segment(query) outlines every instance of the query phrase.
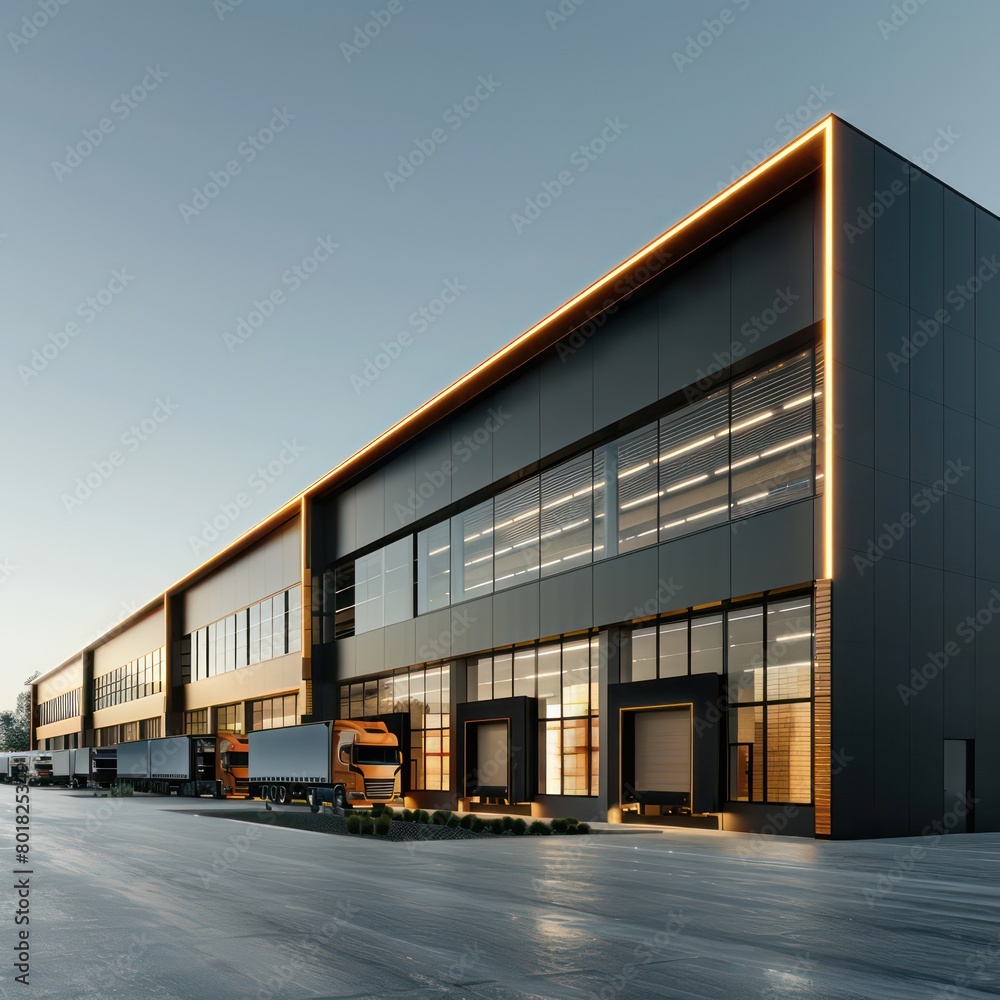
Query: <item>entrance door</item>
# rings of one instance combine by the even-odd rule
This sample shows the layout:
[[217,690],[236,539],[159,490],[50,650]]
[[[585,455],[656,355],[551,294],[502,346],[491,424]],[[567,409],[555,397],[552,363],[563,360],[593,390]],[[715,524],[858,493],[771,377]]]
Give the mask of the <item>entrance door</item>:
[[753,786],[753,744],[747,743],[730,744],[729,775],[730,786],[729,791],[729,800],[734,801],[750,801],[750,791]]
[[973,832],[972,806],[973,794],[973,756],[974,740],[944,739],[944,776],[943,823],[946,828],[955,833]]

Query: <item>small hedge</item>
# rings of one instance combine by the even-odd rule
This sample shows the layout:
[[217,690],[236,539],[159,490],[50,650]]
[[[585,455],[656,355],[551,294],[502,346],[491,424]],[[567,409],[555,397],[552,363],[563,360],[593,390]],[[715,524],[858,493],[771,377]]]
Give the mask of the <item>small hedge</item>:
[[362,818],[361,832],[365,835],[370,835],[375,833],[375,822],[371,816],[366,816]]
[[511,831],[515,836],[522,836],[526,834],[528,827],[527,822],[522,818],[518,817],[512,820]]
[[456,828],[460,827],[460,820],[458,816],[451,814],[448,818],[446,825],[449,828]]
[[501,816],[485,819],[472,813],[467,813],[460,817],[449,810],[436,810],[433,814],[421,809],[413,810],[405,809],[397,816],[392,808],[376,804],[370,814],[351,813],[346,817],[347,833],[357,835],[371,835],[388,836],[392,820],[399,817],[402,821],[468,830],[474,833],[487,832],[495,836],[511,835],[515,836],[586,835],[592,832],[589,823],[578,821],[575,817],[556,818],[548,822],[538,819],[529,823],[522,817]]
[[459,821],[459,826],[463,829],[470,830],[475,817],[472,813],[466,813]]
[[430,822],[434,825],[446,826],[449,818],[451,817],[450,811],[444,810],[437,810],[430,816]]
[[552,833],[550,826],[541,820],[534,820],[528,828],[529,835],[535,835],[546,836]]
[[409,822],[413,821],[413,811],[405,807],[402,811],[401,818],[404,821]]
[[362,819],[360,815],[354,814],[352,813],[346,817],[346,826],[348,834],[360,835],[362,831]]
[[375,822],[375,831],[377,835],[383,836],[387,836],[389,832],[391,823],[391,816],[382,813]]

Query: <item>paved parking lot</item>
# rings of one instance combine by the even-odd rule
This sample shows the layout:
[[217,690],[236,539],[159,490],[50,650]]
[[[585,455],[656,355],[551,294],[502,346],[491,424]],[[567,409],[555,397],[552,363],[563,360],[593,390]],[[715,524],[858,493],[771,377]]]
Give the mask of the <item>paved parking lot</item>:
[[[943,998],[1000,996],[1000,834],[851,843],[679,832],[396,844],[299,832],[196,815],[220,807],[217,802],[141,797],[119,800],[54,789],[31,789],[30,865],[11,875],[3,903],[7,961],[0,973],[0,995],[11,996],[177,1000],[298,1000],[339,997],[598,998]],[[18,878],[30,879],[30,993],[14,981]],[[0,788],[5,854],[14,858],[14,788]]]

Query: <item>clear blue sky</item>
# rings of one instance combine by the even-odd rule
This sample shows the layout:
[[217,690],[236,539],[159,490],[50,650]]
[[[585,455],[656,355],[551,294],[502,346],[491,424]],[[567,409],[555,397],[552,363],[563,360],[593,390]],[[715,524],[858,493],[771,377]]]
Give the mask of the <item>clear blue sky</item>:
[[[7,0],[0,12],[0,84],[4,98],[0,233],[2,472],[0,540],[0,706],[12,704],[25,676],[59,663],[430,396],[710,196],[762,156],[832,110],[910,159],[947,134],[931,172],[996,212],[1000,136],[992,113],[999,84],[1000,7],[994,0],[804,3],[787,0],[536,0],[351,0],[159,0]],[[251,501],[211,544],[202,539],[202,524],[243,491]],[[513,219],[564,170],[573,180],[534,220]],[[397,361],[365,385],[366,364],[405,331]],[[272,294],[271,315],[253,329],[238,322]],[[581,154],[604,131],[606,150]],[[404,178],[399,157],[420,163]],[[433,304],[450,282],[449,305]],[[421,307],[441,312],[427,326]]]

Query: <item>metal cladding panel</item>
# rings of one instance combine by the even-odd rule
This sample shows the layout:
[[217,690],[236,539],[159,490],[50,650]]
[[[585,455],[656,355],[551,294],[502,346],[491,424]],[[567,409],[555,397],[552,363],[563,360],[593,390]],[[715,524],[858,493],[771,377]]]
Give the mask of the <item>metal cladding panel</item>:
[[0,775],[5,775],[9,774],[9,754],[0,754]]
[[326,722],[252,732],[249,736],[249,781],[253,782],[297,780],[305,783],[322,784],[331,781],[331,725]]
[[90,777],[90,748],[78,748],[69,751],[71,763],[71,775]]
[[117,744],[117,777],[122,778],[149,778],[149,741],[145,740]]
[[72,758],[74,751],[68,749],[51,751],[52,769],[52,774],[54,778],[61,777],[71,777],[73,774],[73,762]]
[[[189,780],[193,777],[191,763],[191,738],[187,736],[176,736],[149,740],[149,765],[151,778],[160,779],[168,778]],[[119,757],[119,775],[121,765]]]

